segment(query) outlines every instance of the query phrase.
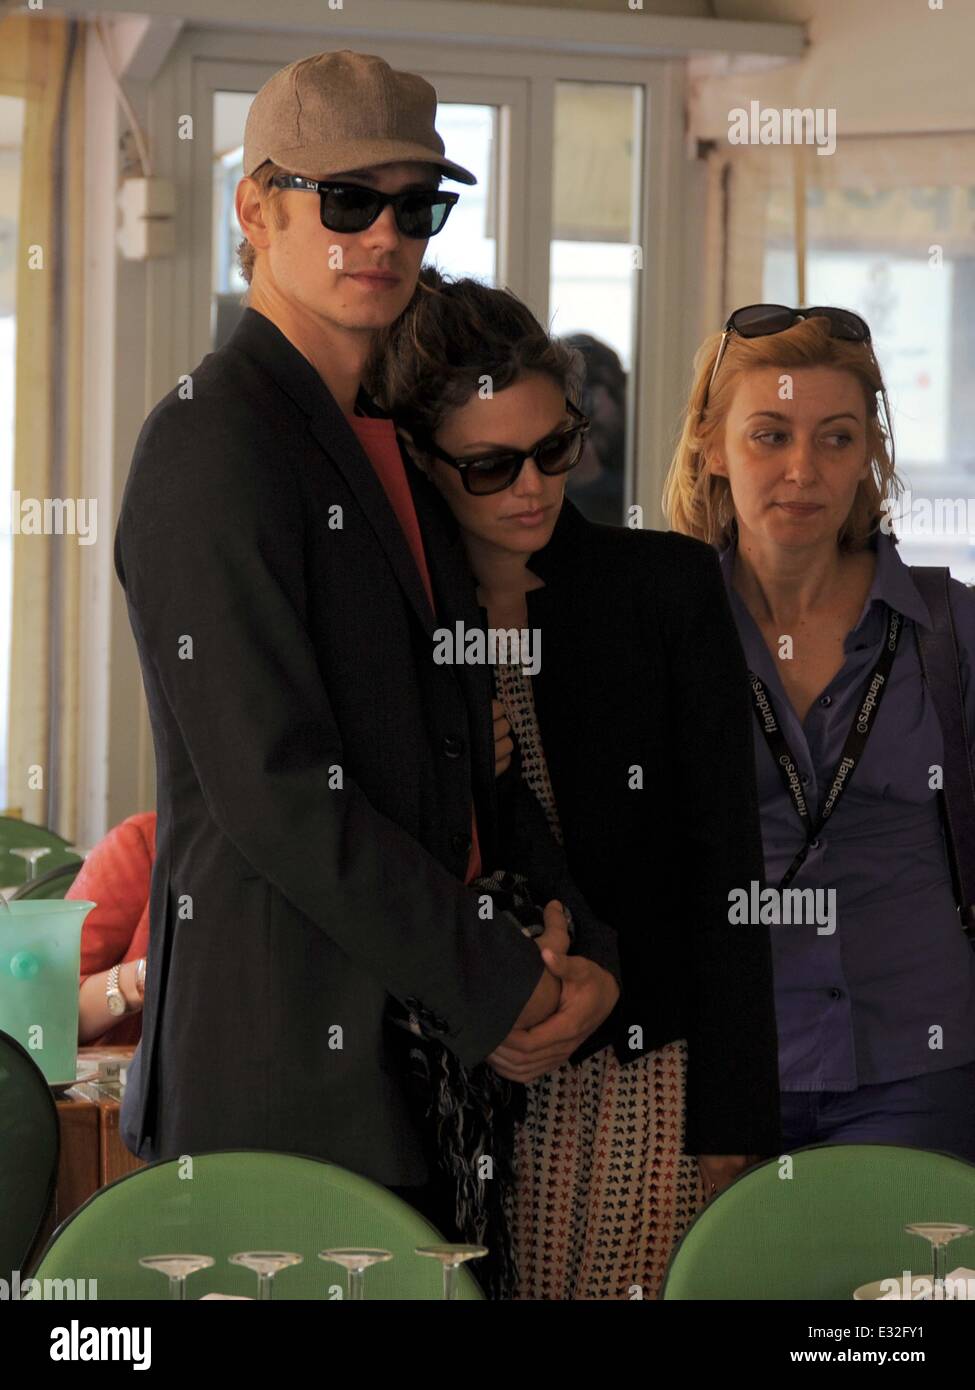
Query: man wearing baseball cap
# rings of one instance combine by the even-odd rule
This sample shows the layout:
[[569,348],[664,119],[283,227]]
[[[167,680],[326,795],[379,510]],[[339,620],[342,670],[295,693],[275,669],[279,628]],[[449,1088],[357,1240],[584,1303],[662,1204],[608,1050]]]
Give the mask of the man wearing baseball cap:
[[[475,177],[445,157],[432,86],[371,56],[340,52],[314,55],[278,71],[257,94],[247,119],[236,213],[248,242],[241,261],[250,284],[248,306],[230,340],[152,410],[137,441],[116,534],[116,561],[141,659],[157,757],[157,835],[142,1045],[122,1109],[125,1141],[143,1157],[167,1157],[209,1149],[265,1148],[322,1156],[401,1190],[424,1207],[432,1162],[410,1104],[385,1015],[390,996],[410,1011],[417,1027],[471,1065],[485,1059],[512,1030],[547,1018],[559,1003],[559,986],[534,945],[501,909],[485,921],[484,899],[466,884],[493,861],[498,834],[489,671],[483,667],[437,665],[431,658],[438,625],[481,625],[471,577],[445,523],[442,499],[404,466],[393,429],[358,385],[377,330],[392,323],[410,301],[427,240],[442,227],[458,195],[438,188],[443,175],[471,185]],[[567,1057],[600,1025],[617,999],[615,943],[563,879],[546,887],[572,908],[593,961],[564,1018]],[[562,910],[554,902],[545,910],[549,941],[559,940]]]

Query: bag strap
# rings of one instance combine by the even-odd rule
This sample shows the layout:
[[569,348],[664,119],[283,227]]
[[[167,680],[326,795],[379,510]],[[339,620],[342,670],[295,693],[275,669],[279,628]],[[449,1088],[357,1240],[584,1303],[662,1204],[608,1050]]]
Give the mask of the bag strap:
[[922,673],[941,725],[944,743],[943,789],[941,800],[946,841],[954,886],[965,932],[975,946],[975,791],[957,641],[951,610],[949,592],[950,572],[948,568],[911,566],[910,574],[931,615],[933,631],[914,625]]

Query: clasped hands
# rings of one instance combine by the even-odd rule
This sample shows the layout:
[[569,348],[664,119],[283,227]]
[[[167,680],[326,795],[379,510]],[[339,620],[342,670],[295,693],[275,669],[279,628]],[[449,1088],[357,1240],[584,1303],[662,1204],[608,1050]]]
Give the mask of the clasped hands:
[[486,1059],[496,1072],[507,1079],[525,1084],[563,1065],[609,1014],[619,998],[619,985],[610,973],[585,957],[569,956],[568,924],[562,905],[554,899],[544,907],[544,931],[535,940],[547,968],[509,1035]]

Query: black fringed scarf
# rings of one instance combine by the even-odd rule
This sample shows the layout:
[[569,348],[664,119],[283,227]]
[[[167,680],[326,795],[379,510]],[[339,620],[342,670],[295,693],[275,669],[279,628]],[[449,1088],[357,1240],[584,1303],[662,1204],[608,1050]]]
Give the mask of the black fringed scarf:
[[[525,1116],[525,1087],[502,1078],[485,1062],[467,1070],[445,1045],[423,1033],[417,1016],[393,1001],[388,1015],[391,1022],[410,1032],[409,1073],[413,1094],[420,1107],[424,1124],[431,1127],[440,1178],[452,1194],[457,1232],[465,1243],[485,1245],[489,1253],[471,1268],[491,1299],[512,1298],[517,1277],[508,1218],[508,1199],[514,1178],[513,1159],[515,1124]],[[527,880],[520,874],[498,870],[467,885],[490,895],[496,911],[505,910],[516,918],[524,935],[535,938],[544,932],[543,907],[534,900]]]

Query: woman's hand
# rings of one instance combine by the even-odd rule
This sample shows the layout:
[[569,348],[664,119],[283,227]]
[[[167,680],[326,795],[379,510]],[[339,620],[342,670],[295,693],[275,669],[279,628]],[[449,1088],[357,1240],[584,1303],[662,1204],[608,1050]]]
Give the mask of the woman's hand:
[[713,1198],[749,1167],[760,1161],[760,1155],[698,1155],[697,1159],[704,1183],[708,1198]]
[[143,962],[139,959],[129,961],[122,965],[119,975],[119,987],[126,1001],[129,1012],[138,1012],[143,1007],[144,993],[144,980],[140,968]]
[[496,777],[502,775],[510,765],[514,747],[510,724],[505,713],[503,703],[497,699],[492,699],[494,731],[496,771]]
[[[79,1029],[78,1036],[80,1044],[87,1044],[100,1037],[117,1024],[122,1016],[114,1015],[108,1007],[106,989],[109,971],[103,971],[88,977],[80,987],[79,998]],[[144,999],[144,974],[140,967],[143,961],[134,959],[121,964],[118,979],[118,987],[126,1003],[126,1016],[142,1012]]]
[[546,906],[543,913],[544,931],[532,940],[540,951],[549,950],[560,956],[569,954],[570,942],[568,926],[569,916],[567,909],[557,900],[551,900]]
[[[553,1015],[559,1006],[561,995],[561,983],[547,966],[538,984],[516,1021],[515,1028],[521,1030],[533,1028]],[[543,913],[544,930],[541,935],[532,939],[541,951],[550,950],[558,954],[559,958],[569,949],[567,918],[562,903],[552,899],[545,907]]]

